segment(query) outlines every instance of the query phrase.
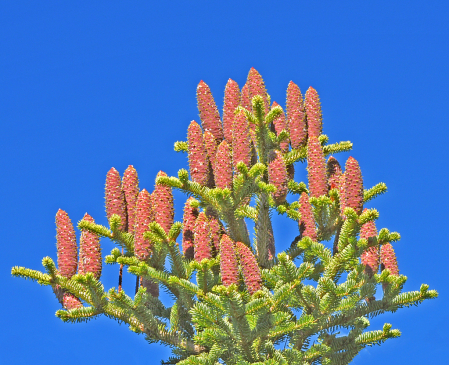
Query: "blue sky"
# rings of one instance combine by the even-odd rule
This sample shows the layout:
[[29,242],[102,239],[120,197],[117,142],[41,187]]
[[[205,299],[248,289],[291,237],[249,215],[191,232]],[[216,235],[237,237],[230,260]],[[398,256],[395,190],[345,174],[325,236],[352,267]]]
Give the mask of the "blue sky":
[[[243,86],[250,67],[255,67],[263,76],[272,99],[285,105],[285,91],[291,79],[304,91],[312,84],[321,97],[325,131],[331,141],[352,140],[354,151],[336,157],[343,162],[350,154],[360,162],[366,188],[383,180],[390,191],[368,205],[381,211],[377,226],[400,232],[403,239],[394,245],[402,274],[408,275],[407,290],[417,290],[422,282],[439,291],[439,299],[371,321],[376,330],[386,321],[402,331],[402,337],[360,352],[353,364],[401,364],[442,363],[446,357],[445,345],[449,339],[444,326],[448,322],[447,301],[447,195],[448,177],[447,158],[449,59],[448,27],[449,5],[444,1],[388,1],[367,2],[345,1],[295,1],[155,2],[83,1],[74,2],[5,0],[0,3],[0,155],[2,171],[0,225],[4,259],[0,260],[3,283],[0,320],[2,360],[5,364],[72,364],[93,364],[122,360],[156,365],[169,355],[168,349],[152,344],[106,317],[79,325],[64,324],[53,315],[59,306],[50,289],[10,276],[11,267],[17,265],[40,269],[43,256],[56,257],[54,216],[59,208],[66,210],[75,223],[88,211],[98,222],[106,224],[103,195],[105,175],[112,165],[122,173],[130,163],[137,168],[142,188],[152,189],[157,171],[162,169],[172,176],[186,164],[186,156],[173,152],[173,141],[186,140],[186,129],[192,118],[198,120],[195,97],[196,86],[201,79],[208,83],[221,109],[224,87],[229,77]],[[282,250],[295,235],[295,227],[276,219],[278,246]],[[104,267],[103,278],[106,287],[116,286],[117,267]],[[176,192],[177,220],[181,219],[184,197]],[[124,278],[124,289],[131,291],[133,280],[129,276]],[[298,168],[297,179],[306,180],[305,169]],[[113,244],[103,241],[103,252],[108,254]]]

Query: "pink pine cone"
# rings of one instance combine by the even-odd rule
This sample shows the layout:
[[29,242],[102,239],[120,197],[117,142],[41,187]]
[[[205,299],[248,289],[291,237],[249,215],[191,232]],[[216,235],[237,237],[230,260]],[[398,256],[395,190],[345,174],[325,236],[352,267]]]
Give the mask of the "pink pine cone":
[[183,251],[185,258],[190,259],[194,259],[194,235],[195,223],[199,213],[198,208],[190,206],[190,204],[195,198],[189,197],[186,202],[184,207],[183,224],[183,236],[182,245]]
[[257,261],[250,248],[241,242],[236,242],[237,251],[239,256],[240,262],[242,269],[245,284],[249,293],[252,294],[261,289],[262,285],[262,281],[261,276],[260,269],[257,263]]
[[220,143],[223,138],[223,133],[220,116],[211,92],[209,86],[201,80],[197,88],[197,95],[198,107],[203,128],[206,131],[210,131],[214,135],[215,139]]
[[313,197],[318,197],[324,195],[326,195],[328,191],[326,175],[326,163],[322,149],[319,141],[317,137],[313,136],[309,136],[309,140],[308,142],[307,149],[308,157],[307,155],[308,164],[307,168],[308,172],[309,187],[310,195]]
[[135,168],[131,165],[129,165],[124,174],[122,181],[122,185],[125,196],[127,210],[128,224],[128,232],[134,233],[135,220],[137,197],[139,193],[139,182],[137,172]]
[[382,264],[384,268],[389,270],[390,274],[398,276],[399,274],[398,266],[396,256],[392,246],[390,243],[387,243],[382,245],[380,255],[380,259]]
[[198,216],[195,223],[194,232],[194,258],[197,262],[201,262],[204,259],[208,259],[212,258],[211,236],[210,231],[209,221],[206,216],[205,212],[201,212]]
[[114,214],[120,216],[121,220],[120,230],[125,230],[127,226],[127,219],[125,197],[122,187],[121,181],[119,173],[115,168],[111,168],[107,173],[105,191],[106,214],[109,221]]
[[288,176],[286,166],[282,155],[279,151],[275,151],[275,158],[269,163],[268,168],[268,173],[269,183],[273,185],[278,189],[272,194],[275,201],[278,204],[282,203],[285,199],[287,195],[288,189],[287,183],[288,181]]
[[63,295],[63,307],[68,310],[76,309],[82,307],[84,307],[83,306],[80,300],[72,294],[67,292],[66,291]]
[[345,165],[344,182],[344,206],[352,208],[360,215],[363,209],[363,202],[364,196],[363,181],[361,171],[358,163],[353,157],[349,157]]
[[151,256],[152,243],[148,239],[144,237],[144,233],[149,229],[148,226],[153,220],[153,215],[151,199],[151,195],[147,190],[143,189],[138,196],[136,207],[135,241],[135,249],[134,247],[135,256],[140,260],[145,260]]
[[233,124],[234,120],[235,110],[240,104],[240,92],[239,87],[237,83],[231,79],[229,79],[226,85],[225,91],[223,111],[223,126],[224,136],[226,140],[230,143],[232,143],[232,132]]
[[[281,115],[274,119],[273,123],[275,128],[276,134],[279,135],[279,133],[283,130],[287,130],[288,132],[288,125],[284,113],[281,114]],[[287,139],[280,143],[280,147],[282,152],[284,153],[288,152],[289,146],[289,140]],[[278,103],[274,102],[273,103],[272,107],[280,106]]]
[[227,188],[231,189],[232,187],[233,175],[232,170],[231,153],[228,142],[225,140],[220,143],[217,150],[215,162],[215,169],[214,173],[216,186],[222,189]]
[[268,112],[269,108],[267,93],[264,82],[261,76],[255,68],[251,68],[248,75],[247,80],[249,95],[251,101],[256,95],[260,95],[264,101],[264,110],[265,114]]
[[236,166],[238,162],[243,162],[247,167],[251,167],[251,143],[249,131],[249,127],[247,119],[243,111],[241,111],[236,114],[234,122],[233,135],[232,152],[233,154],[232,158],[234,167],[234,171],[237,171]]
[[299,202],[300,206],[299,210],[301,217],[299,223],[301,233],[303,237],[310,237],[313,241],[317,241],[317,235],[315,222],[313,214],[312,207],[309,201],[309,197],[304,191],[300,197]]
[[238,285],[239,277],[238,264],[235,251],[235,247],[234,243],[229,236],[223,235],[221,239],[220,246],[220,269],[222,281],[223,285],[227,287],[233,284]]
[[379,255],[378,248],[376,247],[370,247],[363,252],[361,256],[361,263],[366,266],[365,267],[365,272],[369,274],[370,275],[372,275],[378,272],[379,266]]
[[287,114],[288,126],[290,134],[290,141],[292,148],[297,149],[301,147],[306,145],[307,139],[307,133],[306,118],[304,108],[301,92],[298,86],[290,80],[287,90]]
[[189,164],[191,179],[196,182],[202,185],[206,185],[208,181],[209,175],[209,164],[203,138],[201,127],[193,120],[188,127],[188,154]]
[[338,161],[332,156],[330,156],[327,162],[327,177],[329,189],[339,189],[341,185],[342,170],[340,165]]
[[[376,237],[377,235],[377,231],[376,226],[374,221],[369,221],[361,226],[360,231],[360,238],[366,239],[367,240],[371,237]],[[365,207],[364,212],[368,210]]]
[[59,209],[56,215],[57,245],[58,267],[60,275],[64,277],[69,278],[76,274],[78,257],[76,237],[73,225],[67,213],[63,210]]
[[[168,234],[174,222],[174,205],[173,196],[172,192],[171,187],[163,185],[156,184],[153,192],[151,197],[151,201],[154,214],[154,218],[155,222],[159,224],[164,230]],[[159,171],[156,177],[163,176],[168,176],[164,171]]]
[[307,119],[308,129],[308,133],[309,137],[312,136],[318,137],[322,132],[322,116],[320,100],[318,95],[315,89],[310,86],[306,93],[305,98],[305,108]]
[[[361,260],[362,264],[366,266],[366,272],[371,275],[377,273],[379,266],[379,251],[378,247],[370,247],[363,252],[361,256]],[[360,237],[367,240],[371,237],[377,236],[377,231],[376,226],[374,221],[369,221],[361,226],[360,233]]]
[[[79,259],[78,270],[80,274],[85,274],[89,272],[94,274],[94,276],[97,280],[100,278],[102,270],[102,260],[101,253],[100,240],[99,236],[91,232],[87,231],[83,231],[81,234],[80,243],[80,250]],[[90,215],[85,213],[83,220],[95,223],[94,219]]]

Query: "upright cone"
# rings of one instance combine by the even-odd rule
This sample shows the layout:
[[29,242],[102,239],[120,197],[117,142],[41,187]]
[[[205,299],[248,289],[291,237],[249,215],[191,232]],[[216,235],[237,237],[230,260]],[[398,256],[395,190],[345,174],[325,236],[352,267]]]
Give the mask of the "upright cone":
[[[89,272],[93,273],[98,281],[101,275],[102,267],[102,261],[101,252],[100,239],[98,235],[89,231],[82,231],[80,241],[80,252],[79,259],[78,270],[80,274],[85,274]],[[88,214],[86,213],[83,218],[83,220],[95,223],[93,218]]]
[[268,173],[269,183],[275,186],[277,190],[272,195],[276,203],[279,204],[285,201],[287,195],[288,189],[287,183],[288,181],[288,176],[286,166],[282,154],[278,151],[275,152],[275,157],[268,165]]
[[59,274],[64,277],[69,278],[76,274],[78,257],[76,237],[73,225],[67,213],[63,210],[59,209],[56,215],[57,245],[58,267]]
[[393,248],[390,242],[382,245],[381,249],[380,258],[383,268],[388,269],[391,275],[393,275],[398,276],[399,274],[398,266],[396,256]]
[[223,111],[223,130],[225,139],[230,143],[232,143],[232,132],[235,110],[240,104],[240,92],[239,87],[237,83],[231,79],[229,79],[226,85],[225,91]]
[[215,160],[215,169],[214,171],[215,183],[217,187],[223,189],[227,188],[231,189],[233,176],[232,170],[231,153],[229,146],[226,140],[223,140],[218,147]]
[[118,215],[121,219],[120,230],[125,230],[127,226],[127,216],[125,198],[124,191],[122,190],[122,186],[120,176],[118,172],[115,168],[111,168],[108,172],[106,177],[105,198],[106,212],[108,220],[110,220],[113,214]]
[[306,93],[305,98],[305,108],[307,119],[308,129],[308,133],[309,137],[311,136],[318,137],[322,132],[322,116],[320,100],[318,95],[315,89],[310,86]]
[[264,103],[264,111],[266,115],[269,109],[268,97],[264,82],[261,76],[255,68],[251,68],[249,72],[247,80],[249,95],[251,101],[256,95],[260,95],[263,99]]
[[136,207],[135,240],[135,256],[140,260],[145,260],[150,257],[152,248],[152,244],[149,239],[145,238],[144,234],[148,229],[148,225],[153,221],[154,217],[151,200],[151,196],[149,192],[144,188],[138,195]]
[[200,262],[204,259],[208,259],[212,258],[211,242],[211,238],[209,222],[204,212],[200,212],[198,216],[195,223],[194,234],[194,257],[197,262]]
[[201,127],[193,120],[188,127],[188,154],[190,174],[193,181],[202,185],[206,185],[208,181],[209,175],[209,164],[202,134]]
[[128,232],[134,233],[135,219],[137,198],[139,193],[139,182],[137,172],[135,168],[131,165],[129,165],[124,174],[122,181],[122,185],[125,197],[126,203],[128,222]]
[[[371,276],[377,273],[379,268],[379,247],[370,247],[364,251],[361,256],[361,262],[365,267],[365,272]],[[370,221],[364,224],[363,224],[360,230],[360,237],[367,240],[372,237],[377,237],[377,231],[376,226],[374,221]]]
[[233,132],[232,157],[234,167],[234,171],[237,172],[236,166],[238,162],[243,162],[247,167],[251,167],[251,142],[249,132],[249,127],[248,122],[245,115],[243,111],[239,111],[235,116]]
[[358,163],[353,157],[349,157],[347,161],[345,166],[344,181],[344,206],[349,207],[354,209],[359,216],[362,212],[363,208],[364,191],[363,186],[363,181],[361,171]]
[[306,145],[307,139],[307,129],[305,112],[301,92],[298,86],[290,80],[287,90],[287,124],[289,129],[290,137],[290,141],[292,148],[297,149]]
[[300,206],[299,210],[301,217],[299,223],[301,233],[303,237],[310,237],[313,241],[317,241],[317,237],[316,226],[313,214],[312,207],[309,201],[309,197],[304,191],[300,197],[299,202]]
[[238,264],[235,252],[235,245],[229,236],[223,235],[220,242],[220,269],[223,286],[224,285],[227,287],[233,284],[238,285],[239,279]]
[[236,245],[239,257],[244,279],[244,281],[248,291],[251,295],[262,288],[262,282],[260,270],[256,259],[250,248],[241,242],[236,242]]
[[319,141],[317,137],[313,136],[309,136],[309,138],[307,150],[308,154],[307,158],[308,164],[307,168],[308,172],[309,187],[310,195],[313,197],[318,197],[327,194],[328,190],[327,186],[326,171],[326,164],[323,152]]
[[202,124],[204,131],[208,131],[212,133],[217,141],[220,142],[223,140],[223,131],[220,116],[211,92],[209,87],[204,81],[200,81],[197,88],[197,95],[198,107]]
[[[159,224],[164,230],[168,234],[174,222],[174,204],[172,191],[170,186],[156,184],[151,199],[154,214],[154,218],[155,222]],[[164,171],[159,171],[156,177],[163,176],[168,176]]]

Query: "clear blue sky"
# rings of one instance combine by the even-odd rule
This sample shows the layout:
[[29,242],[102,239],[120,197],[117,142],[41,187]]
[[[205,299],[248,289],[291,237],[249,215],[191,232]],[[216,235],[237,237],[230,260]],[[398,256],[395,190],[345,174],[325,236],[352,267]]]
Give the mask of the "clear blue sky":
[[[88,211],[99,223],[106,223],[103,196],[105,174],[112,165],[122,173],[130,163],[138,170],[142,188],[152,189],[156,172],[162,169],[172,176],[186,164],[186,157],[173,151],[173,141],[186,139],[186,128],[192,119],[198,120],[195,97],[196,85],[201,79],[208,83],[221,109],[224,87],[229,77],[243,85],[250,67],[255,67],[263,76],[273,100],[285,105],[285,90],[291,79],[304,91],[311,85],[321,94],[325,131],[331,141],[350,140],[355,144],[351,154],[360,162],[366,187],[385,181],[390,191],[369,205],[381,211],[378,226],[402,233],[402,240],[394,245],[401,273],[408,275],[407,290],[415,290],[424,282],[440,292],[439,299],[371,321],[375,329],[389,321],[403,332],[402,337],[360,352],[353,364],[410,364],[443,363],[446,357],[448,312],[447,243],[448,172],[447,159],[449,60],[448,2],[444,1],[280,1],[171,1],[163,2],[135,1],[0,1],[0,88],[1,230],[3,283],[0,324],[1,361],[5,364],[96,364],[122,362],[156,364],[170,352],[159,345],[150,345],[125,327],[105,318],[78,325],[64,324],[53,315],[59,306],[50,289],[9,275],[12,265],[41,269],[41,258],[48,255],[56,258],[54,216],[59,208],[66,210],[75,223]],[[295,226],[282,227],[282,221],[275,228],[284,230],[277,237],[281,249],[296,235]],[[107,287],[116,286],[117,267],[106,267],[103,278]],[[175,194],[177,208],[183,204],[184,196]],[[105,240],[102,251],[107,254],[113,245]],[[132,279],[126,276],[124,286],[131,291]],[[296,177],[305,179],[304,169]],[[336,156],[344,161],[349,154]]]

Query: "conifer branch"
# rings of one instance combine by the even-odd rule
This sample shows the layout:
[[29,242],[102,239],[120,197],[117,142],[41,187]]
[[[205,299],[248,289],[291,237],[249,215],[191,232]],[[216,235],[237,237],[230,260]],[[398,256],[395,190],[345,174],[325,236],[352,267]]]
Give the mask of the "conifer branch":
[[365,189],[364,192],[364,201],[365,203],[369,201],[386,192],[387,192],[387,188],[386,184],[381,182],[381,183],[376,184],[376,185],[369,189]]
[[341,152],[347,152],[352,150],[353,145],[351,142],[347,141],[343,141],[334,144],[330,144],[325,146],[323,146],[323,152],[325,156],[327,156],[331,154],[335,154]]

